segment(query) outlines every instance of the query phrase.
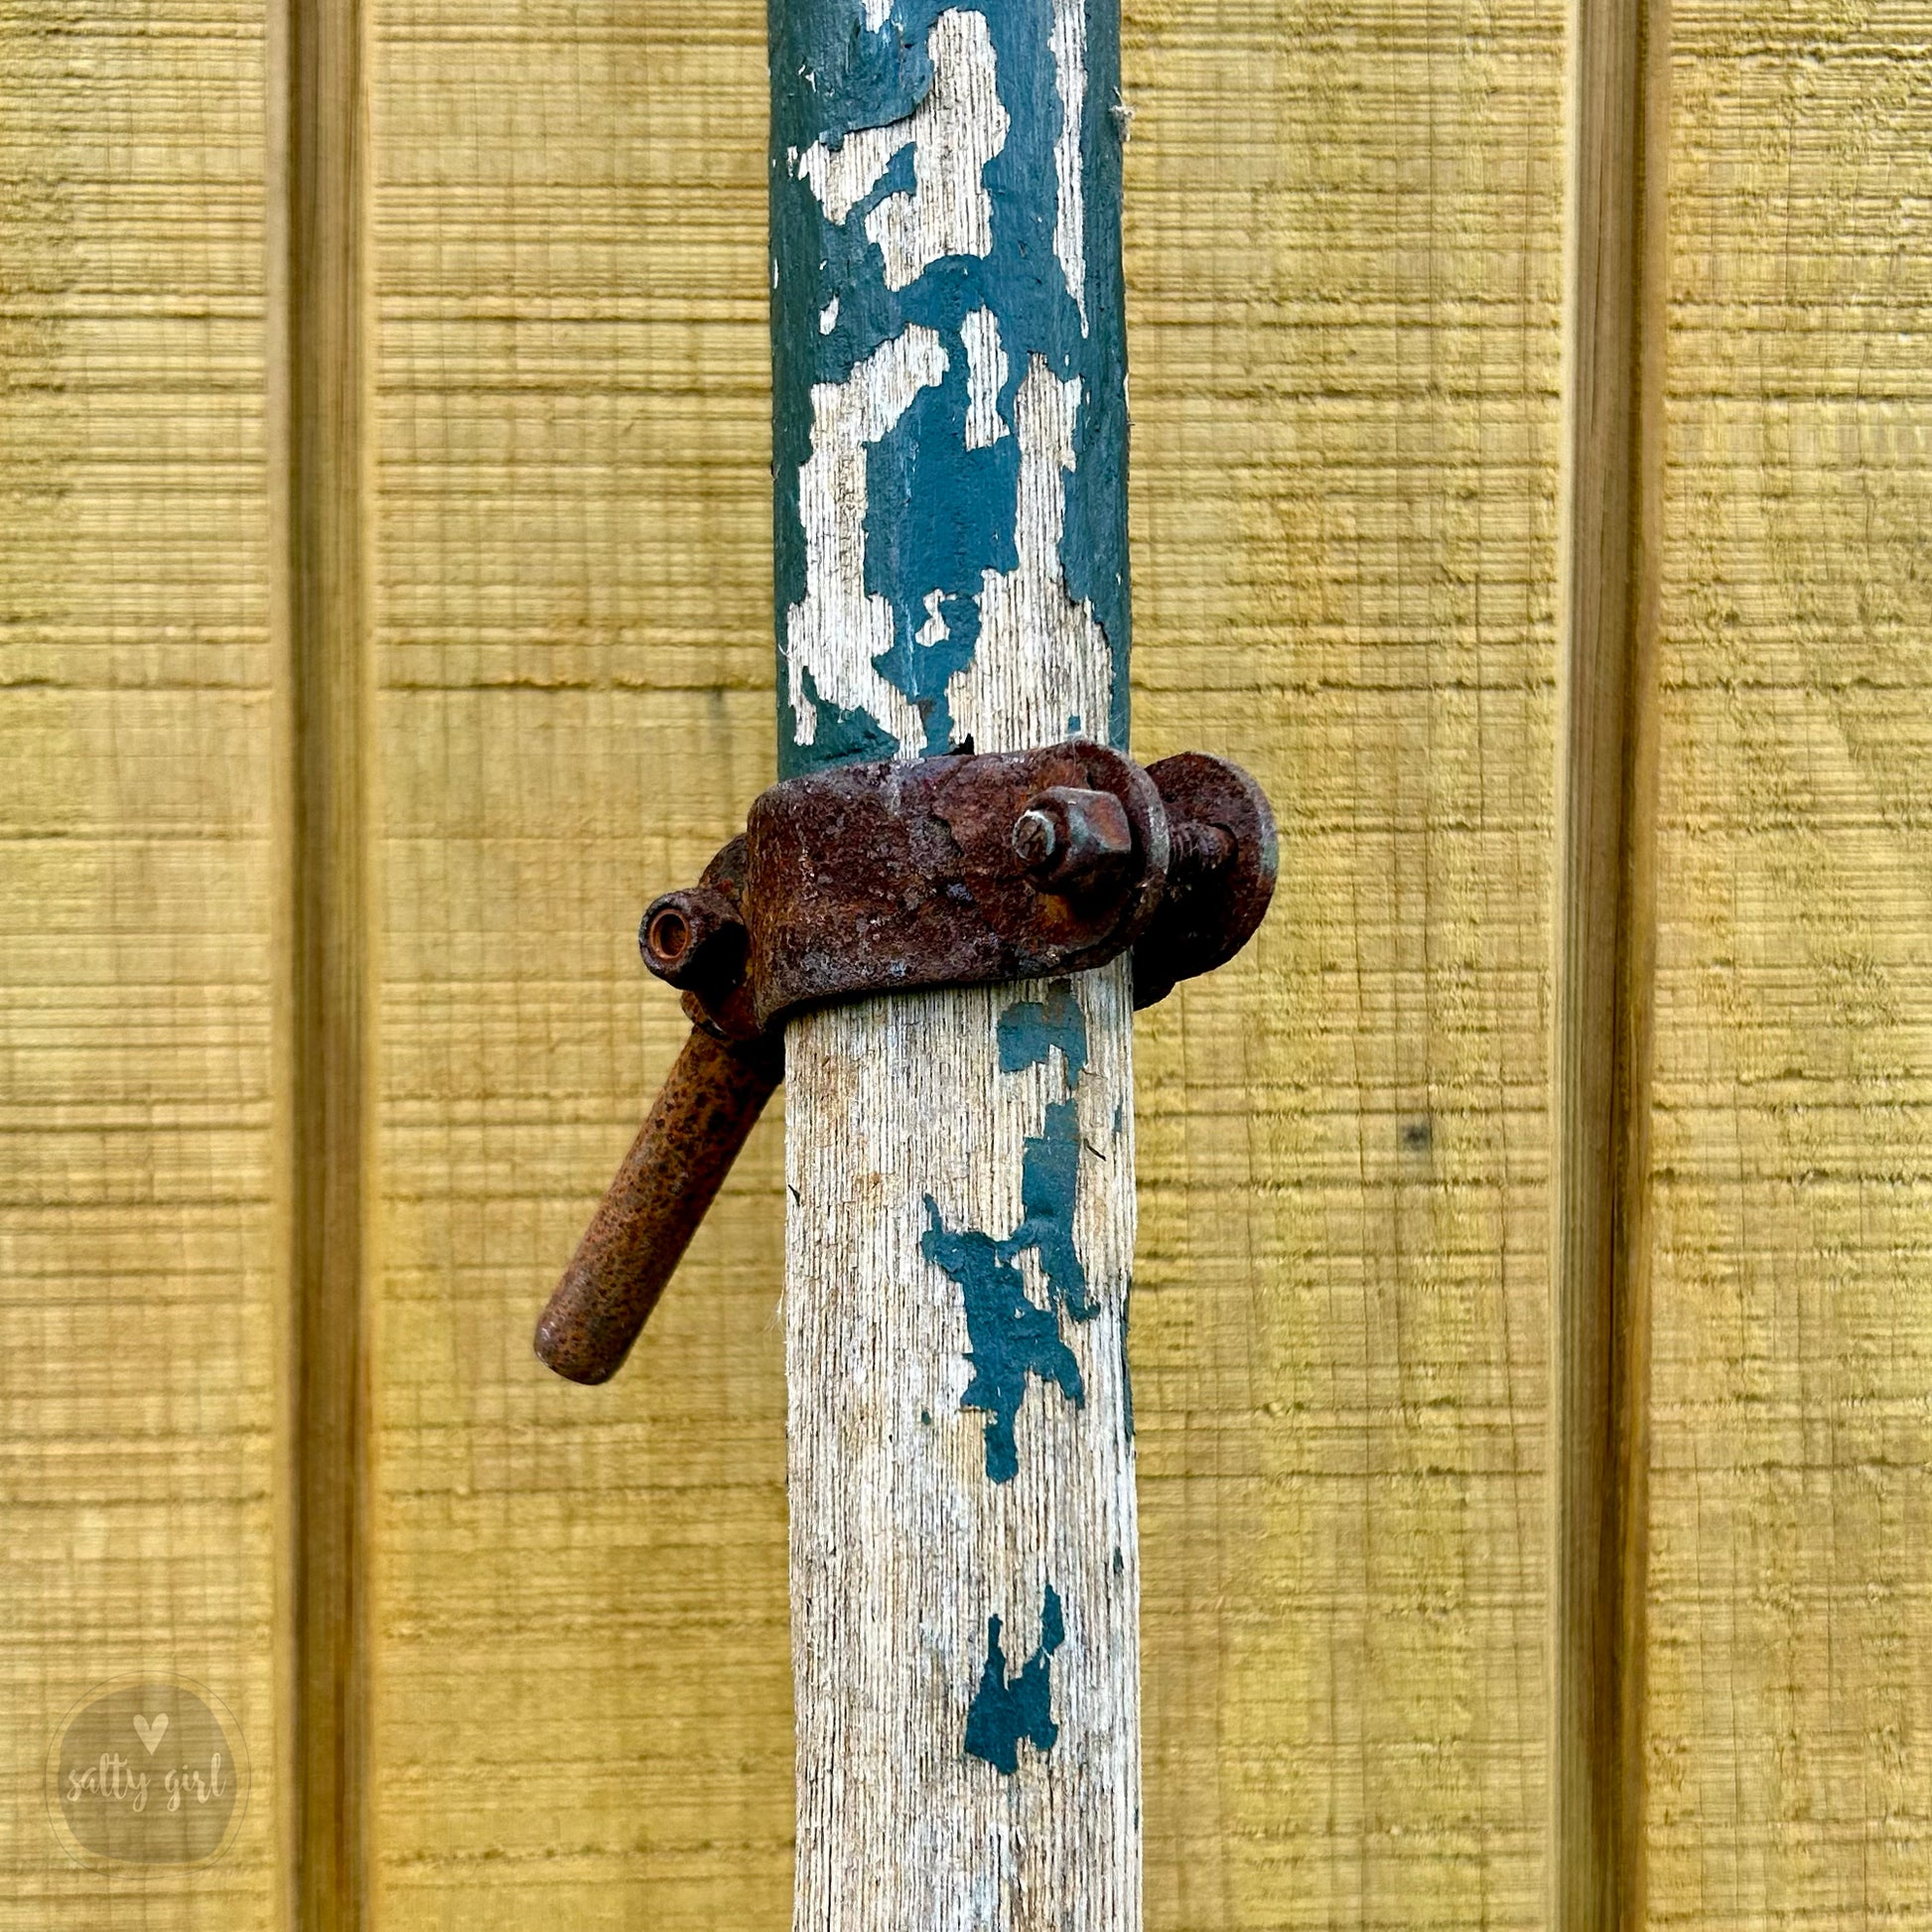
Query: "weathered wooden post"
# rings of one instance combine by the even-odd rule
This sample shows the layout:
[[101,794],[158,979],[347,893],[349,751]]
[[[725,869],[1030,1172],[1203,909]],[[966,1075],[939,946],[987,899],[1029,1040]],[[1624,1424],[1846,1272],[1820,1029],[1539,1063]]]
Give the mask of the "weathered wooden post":
[[[797,1928],[872,1932],[1043,1928],[1122,1932],[1141,1923],[1137,1527],[1125,1330],[1135,1220],[1130,985],[1126,960],[1061,985],[948,989],[825,1009],[793,1022],[786,1035],[787,1324],[792,1619],[798,1741]],[[770,180],[779,762],[788,774],[844,759],[1040,746],[1083,733],[1125,747],[1127,721],[1126,416],[1119,217],[1121,130],[1116,0],[993,0],[956,8],[863,0],[772,0]]]
[[1129,1932],[1141,1922],[1137,1530],[1125,1329],[1135,1221],[1131,1011],[1236,951],[1266,911],[1276,861],[1267,801],[1234,766],[1190,753],[1144,771],[1127,759],[1126,417],[1119,236],[1118,20],[1112,0],[1014,0],[891,11],[884,0],[775,0],[771,17],[771,259],[780,778],[695,887],[655,900],[640,933],[646,963],[684,992],[697,1031],[538,1326],[538,1354],[561,1374],[602,1381],[622,1359],[781,1067],[788,1085],[786,1305],[800,1932]]

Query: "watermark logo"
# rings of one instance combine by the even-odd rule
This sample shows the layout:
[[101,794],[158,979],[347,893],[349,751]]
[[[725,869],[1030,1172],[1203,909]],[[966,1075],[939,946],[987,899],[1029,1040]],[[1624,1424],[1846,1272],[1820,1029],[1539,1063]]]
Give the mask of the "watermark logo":
[[194,1865],[216,1859],[231,1846],[245,1809],[249,1773],[245,1745],[231,1716],[212,1694],[185,1679],[153,1677],[120,1681],[91,1691],[69,1713],[48,1752],[47,1800],[55,1833],[70,1856],[88,1864]]

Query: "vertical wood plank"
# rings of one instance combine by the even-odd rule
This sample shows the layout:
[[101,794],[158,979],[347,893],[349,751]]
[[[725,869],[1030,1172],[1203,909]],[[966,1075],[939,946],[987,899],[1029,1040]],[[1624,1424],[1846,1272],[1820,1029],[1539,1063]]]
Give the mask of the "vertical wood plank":
[[1564,464],[1559,550],[1559,743],[1552,1128],[1554,1544],[1551,1740],[1551,1922],[1563,1932],[1609,1932],[1642,1920],[1642,1683],[1648,1398],[1647,1158],[1654,901],[1655,673],[1664,274],[1668,13],[1661,0],[1575,0],[1570,13]]
[[756,1136],[621,1376],[600,1390],[561,1383],[530,1354],[530,1324],[688,1027],[672,998],[641,972],[633,929],[651,895],[691,879],[772,775],[762,7],[700,9],[617,0],[383,0],[374,17],[373,136],[378,466],[374,599],[383,783],[382,1290],[376,1314],[378,1895],[383,1928],[777,1926],[789,1901],[791,1730],[785,1597],[777,1107]]
[[[1540,1897],[1561,45],[1554,9],[1526,6],[1143,5],[1131,16],[1129,201],[1139,404],[1140,751],[1209,742],[1244,758],[1288,800],[1282,906],[1254,954],[1142,1026],[1145,1157],[1135,1342],[1147,1510],[1150,1904],[1156,1924],[1517,1924]],[[606,1393],[552,1388],[522,1355],[533,1299],[625,1139],[680,1026],[635,976],[625,928],[643,897],[689,872],[768,774],[759,19],[398,0],[379,15],[382,819],[388,963],[377,1522],[384,1923],[775,1924],[783,1916],[789,1765],[776,1330],[776,1136],[767,1127],[624,1380]],[[1931,149],[1916,13],[1677,5],[1653,1264],[1658,1299],[1649,1636],[1650,1917],[1725,1925],[1910,1917],[1928,1893],[1924,267],[1911,241]],[[5,1391],[17,1453],[5,1729],[44,1739],[92,1683],[161,1662],[201,1678],[235,1710],[261,1774],[285,1743],[276,1717],[270,616],[261,10],[185,0],[110,12],[0,6],[0,924],[5,925]],[[4,1808],[0,1925],[277,1923],[292,1867],[260,1782],[234,1853],[192,1874],[58,1863],[24,1750]]]
[[284,824],[279,864],[284,975],[279,1109],[285,1152],[277,1179],[287,1247],[286,1492],[288,1581],[283,1663],[291,1730],[283,1798],[291,1829],[290,1923],[304,1932],[359,1932],[368,1921],[369,1792],[368,1290],[370,1235],[373,923],[368,874],[372,759],[366,598],[366,116],[363,0],[288,0],[271,34],[268,392],[281,691],[278,721]]
[[1282,882],[1274,914],[1245,958],[1143,1019],[1137,1035],[1143,1168],[1133,1345],[1145,1531],[1149,1920],[1171,1928],[1539,1925],[1545,1918],[1549,1071],[1564,11],[1559,5],[1177,3],[1130,9],[1124,65],[1135,117],[1125,193],[1135,412],[1136,746],[1143,758],[1201,742],[1261,774],[1282,816]]
[[[0,1924],[24,1929],[279,1925],[282,1864],[276,1835],[274,1426],[281,1355],[271,1173],[272,864],[268,509],[263,448],[263,8],[246,0],[163,0],[112,7],[0,3],[0,1412],[5,1418],[5,1668],[0,1670]],[[43,1756],[70,1706],[109,1679],[179,1675],[202,1683],[232,1712],[250,1752],[255,1782],[234,1848],[208,1867],[73,1864],[51,1833]]]
[[1709,1928],[1914,1923],[1932,1895],[1932,1432],[1924,1399],[1932,1381],[1932,904],[1931,690],[1926,531],[1932,524],[1932,389],[1926,341],[1932,262],[1921,236],[1932,174],[1932,108],[1924,8],[1677,3],[1669,206],[1673,254],[1666,428],[1654,1158],[1654,1371],[1649,1726],[1651,1921]]

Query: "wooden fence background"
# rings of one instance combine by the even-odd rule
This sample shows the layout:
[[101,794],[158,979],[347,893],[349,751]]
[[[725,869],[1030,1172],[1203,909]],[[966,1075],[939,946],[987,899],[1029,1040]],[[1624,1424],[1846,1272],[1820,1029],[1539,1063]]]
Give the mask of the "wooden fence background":
[[[0,0],[0,1926],[33,1928],[313,1926],[779,1928],[790,1910],[790,1815],[776,1122],[765,1125],[625,1376],[595,1393],[553,1381],[530,1358],[529,1323],[682,1031],[630,942],[642,900],[692,873],[772,773],[761,9],[671,0]],[[1601,178],[1645,225],[1642,352],[1616,375],[1646,436],[1623,537],[1641,524],[1657,785],[1637,842],[1657,947],[1637,1279],[1653,1307],[1639,1752],[1648,1922],[1701,1927],[1932,1927],[1932,11],[1928,0],[1684,0],[1614,13],[1647,48],[1658,126],[1642,184],[1580,149],[1565,73],[1579,25],[1556,0],[1129,0],[1127,248],[1135,425],[1136,751],[1222,750],[1261,775],[1283,816],[1283,890],[1255,947],[1140,1023],[1142,1224],[1133,1344],[1143,1498],[1150,1926],[1164,1932],[1545,1925],[1555,1849],[1553,1392],[1553,1032],[1584,874],[1565,859],[1561,652],[1579,621],[1563,532],[1592,478],[1566,465],[1566,390],[1596,316],[1565,305],[1567,181]],[[255,1782],[239,1843],[205,1870],[77,1868],[49,1832],[42,1759],[64,1713],[94,1684],[162,1669],[215,1689],[248,1737]],[[325,919],[337,1030],[312,1053],[293,1039],[307,906]],[[349,150],[283,138],[292,71],[367,115]],[[331,1687],[351,1711],[335,1793],[295,1769],[328,1735]],[[324,1598],[366,1614],[365,1648],[317,1661]],[[348,224],[293,275],[277,250],[335,206]],[[293,1366],[300,1333],[343,1340],[313,1401]],[[306,1481],[361,1525],[334,1545],[296,1507]],[[359,1234],[303,1278],[302,1243],[336,1215]]]

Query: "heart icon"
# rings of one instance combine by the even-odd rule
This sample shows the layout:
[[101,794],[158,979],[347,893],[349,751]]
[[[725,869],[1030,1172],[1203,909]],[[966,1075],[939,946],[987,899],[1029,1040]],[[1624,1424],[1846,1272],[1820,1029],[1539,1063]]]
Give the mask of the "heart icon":
[[156,1751],[170,1725],[169,1713],[163,1712],[151,1721],[138,1713],[133,1716],[133,1725],[150,1757]]

